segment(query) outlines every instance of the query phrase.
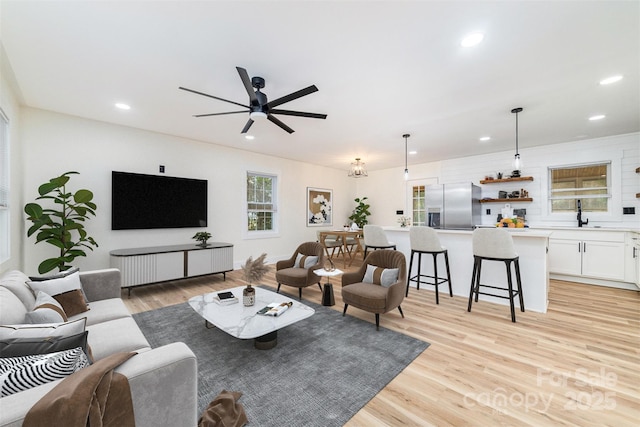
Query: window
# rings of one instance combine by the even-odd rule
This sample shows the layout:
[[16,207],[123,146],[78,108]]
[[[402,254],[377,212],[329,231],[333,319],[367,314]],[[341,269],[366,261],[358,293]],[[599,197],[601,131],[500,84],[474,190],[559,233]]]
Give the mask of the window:
[[611,162],[565,167],[557,167],[549,168],[549,193],[552,213],[577,212],[579,199],[581,202],[582,212],[609,212],[609,201],[611,197]]
[[0,108],[0,237],[0,263],[6,261],[9,257],[10,216],[9,205],[9,131],[8,119]]
[[277,231],[277,177],[272,175],[248,172],[247,175],[247,229],[250,233],[261,232]]
[[426,226],[426,215],[425,192],[425,185],[414,185],[412,188],[412,211],[413,225],[418,226]]

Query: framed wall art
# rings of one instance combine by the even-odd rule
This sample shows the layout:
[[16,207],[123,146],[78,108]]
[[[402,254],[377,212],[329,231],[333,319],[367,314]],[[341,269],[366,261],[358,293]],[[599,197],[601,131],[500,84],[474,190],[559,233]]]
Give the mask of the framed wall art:
[[307,226],[332,226],[332,204],[333,200],[332,195],[332,190],[326,189],[307,187]]

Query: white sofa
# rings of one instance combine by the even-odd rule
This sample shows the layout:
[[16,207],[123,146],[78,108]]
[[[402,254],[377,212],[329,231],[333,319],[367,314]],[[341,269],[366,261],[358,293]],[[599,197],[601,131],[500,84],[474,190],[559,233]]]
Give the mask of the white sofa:
[[[151,426],[191,427],[197,425],[197,363],[195,355],[184,343],[179,342],[152,349],[121,299],[120,272],[116,269],[80,272],[80,280],[91,310],[69,317],[69,321],[87,317],[88,342],[95,361],[117,352],[134,351],[139,353],[118,367],[117,371],[127,376],[131,389],[136,427]],[[33,309],[35,298],[26,283],[29,278],[21,271],[10,271],[0,276],[0,325],[24,323],[25,313]],[[23,391],[0,399],[0,426],[18,427],[31,407],[62,379]]]

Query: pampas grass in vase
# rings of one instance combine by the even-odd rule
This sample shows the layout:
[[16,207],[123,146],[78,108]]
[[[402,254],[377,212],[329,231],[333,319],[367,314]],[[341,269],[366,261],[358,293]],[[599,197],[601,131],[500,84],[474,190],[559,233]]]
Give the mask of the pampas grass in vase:
[[243,290],[243,304],[246,306],[253,306],[255,303],[255,290],[251,284],[260,281],[270,268],[265,263],[266,253],[263,253],[262,255],[254,260],[250,256],[247,260],[245,264],[241,266],[248,286]]

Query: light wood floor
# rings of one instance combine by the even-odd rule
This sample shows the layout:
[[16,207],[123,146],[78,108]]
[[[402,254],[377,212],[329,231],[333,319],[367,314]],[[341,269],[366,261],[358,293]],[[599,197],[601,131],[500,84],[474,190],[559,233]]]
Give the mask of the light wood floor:
[[[381,316],[381,326],[427,341],[432,344],[348,422],[346,426],[461,426],[547,426],[567,425],[590,426],[636,426],[640,424],[640,293],[636,292],[551,280],[547,314],[517,311],[517,323],[511,323],[508,307],[484,302],[474,304],[472,313],[467,312],[467,298],[442,295],[437,306],[432,288],[416,291],[413,287],[402,305],[406,318],[401,318],[397,310]],[[131,312],[140,312],[183,302],[193,296],[245,284],[239,271],[233,271],[223,282],[221,274],[136,288],[129,299],[124,291],[123,297]],[[303,289],[303,299],[321,303],[321,293],[317,286]],[[372,322],[371,333],[376,334],[373,315],[350,307],[347,314]],[[339,311],[343,308],[338,277],[333,279],[336,303],[333,308]],[[277,287],[272,270],[263,281],[266,286]],[[283,286],[283,291],[297,297],[297,290]]]

